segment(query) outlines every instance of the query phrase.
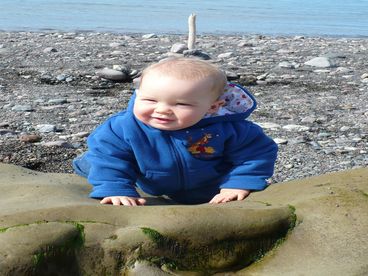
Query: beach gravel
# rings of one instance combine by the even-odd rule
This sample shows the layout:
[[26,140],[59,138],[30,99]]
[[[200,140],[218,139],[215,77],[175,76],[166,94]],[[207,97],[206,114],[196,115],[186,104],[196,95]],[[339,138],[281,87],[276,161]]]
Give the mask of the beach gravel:
[[[98,125],[114,113],[126,107],[134,86],[132,81],[146,65],[170,56],[186,54],[208,59],[222,68],[233,82],[246,86],[257,97],[258,107],[250,119],[263,126],[265,131],[279,144],[279,156],[272,181],[277,182],[348,169],[368,166],[368,68],[366,58],[368,54],[368,38],[274,37],[255,35],[202,35],[197,38],[197,51],[185,51],[186,35],[177,35],[92,33],[34,32],[0,32],[0,162],[10,163],[45,172],[72,172],[71,160],[86,149],[86,137]],[[169,53],[171,49],[175,49],[175,53]]]

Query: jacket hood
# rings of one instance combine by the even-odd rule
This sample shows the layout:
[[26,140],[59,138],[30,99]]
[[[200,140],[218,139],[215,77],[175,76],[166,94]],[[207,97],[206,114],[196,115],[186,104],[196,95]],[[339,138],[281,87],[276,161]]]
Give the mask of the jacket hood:
[[[195,126],[201,126],[216,122],[227,121],[232,121],[243,120],[250,116],[255,109],[257,105],[256,101],[252,94],[242,86],[232,83],[228,82],[225,88],[225,91],[220,98],[220,100],[224,100],[225,103],[219,109],[216,113],[206,115],[203,119],[198,122]],[[132,111],[136,94],[134,93],[128,104],[128,110]]]

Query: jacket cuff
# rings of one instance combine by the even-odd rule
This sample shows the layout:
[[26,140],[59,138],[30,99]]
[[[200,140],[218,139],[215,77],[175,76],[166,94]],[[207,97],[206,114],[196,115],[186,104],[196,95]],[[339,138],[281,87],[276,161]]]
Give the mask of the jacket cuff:
[[90,194],[88,195],[92,198],[101,198],[115,196],[121,196],[136,197],[134,198],[140,197],[140,196],[135,189],[127,188],[126,189],[119,187],[121,188],[115,188],[111,187],[107,189],[106,188],[98,187],[94,187],[94,188]]
[[238,181],[237,178],[228,180],[224,183],[220,185],[220,189],[224,188],[235,189],[241,189],[258,191],[263,190],[268,186],[267,181],[258,177],[247,177],[241,176]]

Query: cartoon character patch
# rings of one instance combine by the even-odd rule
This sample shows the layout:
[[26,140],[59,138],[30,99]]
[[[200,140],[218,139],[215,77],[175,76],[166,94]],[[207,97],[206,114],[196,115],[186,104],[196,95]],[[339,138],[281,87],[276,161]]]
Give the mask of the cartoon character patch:
[[210,146],[206,146],[207,143],[208,145],[210,138],[211,140],[212,136],[211,134],[204,134],[204,136],[200,139],[197,141],[193,142],[191,137],[189,137],[189,141],[188,151],[193,155],[208,156],[216,152],[214,148]]

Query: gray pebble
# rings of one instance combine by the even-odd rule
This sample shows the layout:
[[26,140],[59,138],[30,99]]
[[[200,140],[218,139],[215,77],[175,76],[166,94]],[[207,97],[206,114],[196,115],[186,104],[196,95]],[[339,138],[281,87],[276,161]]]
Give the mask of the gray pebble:
[[117,70],[106,68],[103,69],[96,72],[96,74],[100,77],[110,80],[117,81],[126,81],[130,79],[129,77],[130,76],[125,73]]
[[16,105],[12,107],[12,111],[23,112],[27,112],[34,111],[33,107],[30,105]]
[[57,52],[57,49],[53,47],[48,47],[44,49],[43,52],[46,53],[52,53]]
[[67,103],[67,99],[66,99],[60,98],[62,99],[51,99],[47,102],[50,104],[63,104]]
[[182,54],[185,50],[188,50],[188,48],[186,44],[180,43],[177,43],[173,44],[170,50],[170,52],[174,53],[178,53]]
[[37,125],[36,128],[39,132],[43,133],[47,133],[54,132],[57,130],[56,126],[51,124],[39,124],[41,125]]

